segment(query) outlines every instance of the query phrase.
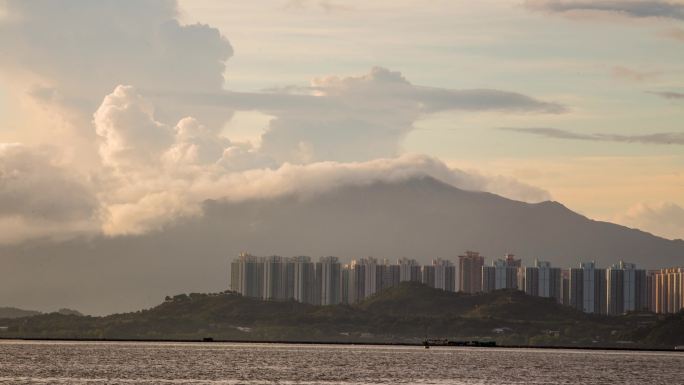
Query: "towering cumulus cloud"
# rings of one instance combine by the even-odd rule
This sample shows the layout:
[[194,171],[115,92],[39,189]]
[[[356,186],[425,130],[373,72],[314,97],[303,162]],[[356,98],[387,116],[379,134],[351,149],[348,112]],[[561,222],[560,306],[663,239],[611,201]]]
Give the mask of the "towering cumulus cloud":
[[[395,156],[405,135],[413,129],[414,122],[426,114],[450,110],[472,111],[487,110],[518,111],[532,111],[548,113],[560,113],[565,109],[560,105],[540,101],[518,93],[484,89],[458,90],[416,86],[412,84],[398,72],[375,66],[367,75],[346,77],[330,76],[313,79],[309,88],[289,88],[288,91],[298,93],[293,95],[286,110],[270,104],[262,108],[276,117],[262,138],[263,149],[278,159],[292,161],[331,160],[366,160],[381,156]],[[284,97],[276,92],[272,97]]]
[[[113,236],[157,230],[181,217],[202,215],[202,204],[208,199],[244,200],[269,199],[291,193],[304,197],[345,185],[399,180],[428,175],[464,189],[488,191],[524,201],[538,201],[550,198],[548,192],[505,177],[480,175],[455,169],[430,156],[401,154],[402,140],[420,118],[441,111],[500,111],[504,113],[561,114],[565,107],[514,92],[491,89],[443,89],[414,85],[399,72],[376,66],[363,75],[319,77],[305,87],[296,86],[251,93],[230,92],[224,88],[225,63],[232,54],[231,44],[214,28],[203,24],[183,25],[177,20],[178,10],[175,1],[158,0],[145,2],[72,0],[59,3],[9,0],[2,3],[4,17],[0,21],[0,52],[15,53],[0,56],[1,82],[17,96],[23,95],[53,117],[40,126],[25,125],[36,145],[2,145],[0,152],[2,210],[0,216],[4,237],[0,241],[15,241],[41,236],[66,236],[99,231]],[[235,110],[256,110],[273,117],[258,146],[234,141],[222,135],[223,126]],[[58,136],[54,121],[71,128],[71,137]]]
[[[132,1],[106,0],[102,1],[72,0],[53,2],[10,0],[0,3],[6,16],[0,23],[0,46],[3,52],[13,53],[0,55],[0,64],[5,72],[22,75],[27,81],[26,88],[33,90],[32,95],[47,104],[56,104],[60,107],[89,116],[105,95],[120,84],[132,84],[141,89],[195,92],[219,91],[223,88],[225,61],[234,53],[230,44],[215,28],[200,24],[182,25],[176,20],[178,12],[176,2],[172,0]],[[222,124],[230,115],[230,111],[198,108],[175,104],[162,107],[156,112],[175,119],[191,114],[213,124]],[[80,126],[80,130],[85,131],[90,128]]]

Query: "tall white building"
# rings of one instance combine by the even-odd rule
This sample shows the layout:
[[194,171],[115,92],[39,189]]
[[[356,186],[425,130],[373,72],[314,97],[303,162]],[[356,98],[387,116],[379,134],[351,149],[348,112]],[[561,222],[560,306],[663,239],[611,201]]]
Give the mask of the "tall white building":
[[371,296],[376,293],[378,285],[378,266],[377,259],[370,257],[362,258],[357,262],[364,266],[364,298],[367,298]]
[[595,262],[584,262],[580,264],[580,268],[582,271],[582,310],[586,313],[591,313],[604,314],[607,312],[606,297],[606,280],[605,269],[596,268]]
[[507,254],[504,259],[498,259],[492,262],[492,266],[482,266],[482,291],[487,292],[502,289],[518,289],[518,270],[521,265],[521,260],[516,260],[512,254]]
[[263,263],[264,264],[263,271],[264,276],[263,281],[263,298],[269,300],[283,300],[287,298],[286,287],[285,267],[284,260],[281,256],[271,256],[264,258]]
[[353,260],[349,265],[349,277],[347,289],[347,293],[348,303],[352,304],[360,302],[365,298],[365,281],[366,277],[365,272],[366,265],[356,260]]
[[529,295],[550,298],[555,298],[557,302],[561,303],[562,299],[562,278],[561,269],[552,267],[550,262],[535,260],[535,266],[531,267],[519,268],[523,279],[519,281],[519,287],[524,290]]
[[291,258],[291,262],[293,266],[293,300],[304,303],[315,303],[314,297],[315,275],[315,266],[311,261],[310,257],[306,256],[300,256]]
[[231,264],[231,289],[247,297],[258,298],[263,298],[263,262],[261,258],[245,253],[241,253]]
[[455,280],[456,276],[456,270],[454,264],[450,261],[438,258],[434,260],[433,259],[432,264],[434,268],[434,288],[442,289],[442,290],[454,292],[456,289],[456,284]]
[[328,256],[330,257],[321,257],[317,265],[317,274],[319,278],[320,286],[320,305],[335,305],[341,303],[341,265],[336,257]]
[[636,310],[643,310],[648,307],[646,280],[646,271],[637,269],[635,264],[620,261],[619,263],[613,265],[606,271],[607,299],[607,314],[617,315]]
[[409,281],[421,282],[421,267],[419,263],[414,259],[402,258],[398,260],[400,272],[400,282]]

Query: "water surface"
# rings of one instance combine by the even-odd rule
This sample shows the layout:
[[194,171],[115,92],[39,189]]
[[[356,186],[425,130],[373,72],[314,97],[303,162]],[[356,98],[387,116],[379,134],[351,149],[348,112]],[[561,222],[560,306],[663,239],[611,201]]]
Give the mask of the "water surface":
[[157,384],[458,384],[679,384],[684,382],[684,354],[675,352],[670,353],[488,348],[440,348],[367,346],[200,343],[37,342],[15,341],[0,341],[0,384],[117,384],[134,383]]

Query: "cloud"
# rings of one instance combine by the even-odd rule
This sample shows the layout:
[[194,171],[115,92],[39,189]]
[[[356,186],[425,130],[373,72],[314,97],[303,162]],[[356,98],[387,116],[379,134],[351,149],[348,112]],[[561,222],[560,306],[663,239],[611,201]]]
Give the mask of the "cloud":
[[641,82],[655,78],[659,76],[659,72],[649,71],[640,71],[621,66],[614,66],[611,70],[611,74],[614,78],[622,80],[630,81]]
[[[430,176],[462,189],[491,192],[524,201],[535,202],[550,199],[548,192],[502,176],[488,176],[450,168],[436,159],[418,155],[409,155],[358,162],[312,161],[299,164],[275,162],[262,148],[254,148],[233,142],[191,117],[182,118],[173,129],[154,120],[154,111],[150,109],[146,99],[129,86],[120,86],[104,99],[94,118],[96,128],[103,141],[100,153],[105,164],[111,167],[112,172],[102,172],[103,187],[98,194],[103,210],[103,231],[109,235],[134,234],[159,229],[181,217],[200,215],[202,203],[209,199],[237,201],[256,199],[270,199],[285,195],[309,196],[322,193],[345,185],[364,184],[380,181],[393,182],[421,176]],[[311,151],[302,147],[301,152]]]
[[14,143],[0,143],[0,213],[0,242],[8,242],[33,237],[61,237],[76,233],[91,233],[99,230],[99,203],[89,184],[84,176],[76,174],[61,166],[54,159],[50,159],[46,154],[55,151],[49,148],[33,148]]
[[[528,0],[523,4],[528,10],[553,14],[557,14],[575,18],[614,16],[632,19],[650,19],[677,22],[684,20],[684,3],[671,1],[643,0],[597,0],[593,1],[585,0]],[[662,36],[684,42],[684,31],[680,28],[666,28],[659,33]]]
[[330,76],[315,78],[308,87],[288,87],[269,90],[263,93],[240,93],[228,92],[213,94],[151,95],[155,97],[181,98],[184,102],[202,105],[221,106],[238,110],[258,110],[274,117],[261,139],[261,150],[280,162],[291,162],[302,163],[327,160],[346,161],[368,160],[380,157],[398,156],[403,138],[413,129],[416,121],[429,114],[447,111],[481,111],[490,110],[511,113],[532,113],[555,114],[566,112],[566,108],[558,103],[542,101],[520,93],[489,89],[449,89],[414,85],[399,72],[380,67],[373,67],[369,73],[357,76]]
[[94,115],[94,123],[97,134],[103,139],[100,148],[100,154],[105,165],[119,168],[124,167],[132,168],[149,167],[151,163],[159,160],[160,154],[168,148],[173,139],[173,133],[170,128],[155,120],[153,116],[153,107],[137,93],[133,86],[117,86],[113,92],[105,97],[102,103]]
[[633,18],[659,18],[679,20],[684,20],[684,4],[666,1],[646,0],[595,0],[591,1],[587,0],[529,0],[525,2],[525,7],[531,10],[550,13],[569,14],[580,12],[609,13],[617,14]]
[[[24,86],[27,91],[42,87],[42,92],[34,92],[37,102],[78,111],[86,116],[90,115],[106,94],[119,84],[131,84],[144,89],[206,92],[222,90],[224,81],[225,61],[233,55],[232,47],[217,29],[202,24],[182,25],[177,21],[178,11],[176,2],[172,0],[155,0],[142,2],[107,0],[95,2],[84,0],[71,0],[55,2],[8,0],[4,2],[6,18],[0,20],[0,52],[11,53],[0,55],[0,67],[4,73],[20,74],[29,79]],[[209,111],[176,104],[157,109],[159,115],[168,115],[168,120],[178,120],[181,116],[192,115],[218,126],[230,116],[230,111],[224,110]]]
[[639,228],[670,239],[684,239],[684,208],[674,203],[668,202],[661,202],[656,204],[640,203],[636,204],[614,218],[616,222],[627,226]]
[[305,9],[309,7],[317,7],[322,10],[326,12],[345,11],[350,11],[355,9],[351,7],[337,2],[333,2],[328,0],[317,0],[319,1],[311,0],[289,0],[284,7],[286,9],[297,9],[295,10]]
[[[91,115],[105,96],[119,84],[133,85],[155,110],[154,122],[172,128],[181,118],[192,117],[211,130],[220,130],[235,110],[255,110],[274,116],[260,143],[262,152],[278,162],[352,161],[399,155],[402,140],[413,127],[414,122],[426,114],[452,110],[470,111],[497,110],[508,112],[561,113],[565,108],[555,103],[541,101],[520,93],[486,89],[454,90],[413,85],[399,73],[378,66],[365,75],[341,77],[330,76],[314,79],[309,87],[299,87],[296,93],[281,90],[274,92],[236,93],[223,90],[225,63],[233,54],[231,45],[216,28],[201,24],[183,25],[178,22],[177,4],[170,0],[157,0],[148,2],[68,0],[59,4],[47,4],[10,0],[5,3],[9,21],[0,21],[0,51],[13,53],[0,56],[0,69],[9,74],[29,74],[22,87],[39,104],[56,108],[60,116],[70,116],[64,110],[76,111],[77,118],[70,120],[71,126],[86,141],[98,140],[89,124]],[[316,1],[309,3],[328,9],[335,8],[336,3]],[[109,150],[114,151],[116,137],[109,137]],[[183,97],[159,98],[154,95],[175,94]],[[73,148],[72,153],[83,153],[82,149]],[[128,149],[118,148],[119,156]],[[198,95],[192,101],[186,95]]]
[[524,128],[526,127],[502,127],[498,129],[541,136],[550,138],[567,139],[595,141],[616,142],[652,144],[671,145],[684,145],[684,133],[680,132],[671,132],[636,135],[602,134],[601,133],[589,134],[575,133],[571,131],[554,128],[540,127]]
[[667,99],[677,100],[681,100],[684,99],[684,93],[665,91],[649,91],[647,92],[661,97]]
[[[535,202],[551,198],[547,191],[501,176],[484,175],[451,168],[431,157],[401,154],[402,139],[423,116],[446,111],[558,114],[566,110],[562,105],[514,92],[491,89],[449,89],[414,85],[399,72],[379,67],[357,76],[326,76],[313,79],[309,85],[257,92],[231,92],[223,89],[225,62],[232,54],[232,47],[217,29],[204,25],[180,25],[176,2],[159,0],[147,2],[69,0],[58,4],[7,0],[6,17],[0,20],[0,51],[13,54],[0,56],[3,79],[18,78],[20,93],[72,126],[84,137],[65,153],[92,152],[92,162],[64,161],[41,157],[39,147],[23,146],[6,154],[9,169],[22,171],[24,186],[16,179],[0,200],[11,202],[17,213],[0,213],[0,224],[6,225],[13,242],[43,235],[99,231],[109,235],[137,234],[160,229],[179,218],[202,214],[201,206],[207,199],[269,199],[291,193],[304,197],[348,184],[368,183],[429,175],[459,188],[496,193],[514,199]],[[235,111],[258,111],[272,118],[258,146],[234,141],[221,134],[225,121]],[[44,130],[43,143],[59,141],[51,127]],[[85,163],[83,174],[70,171]],[[74,144],[67,140],[55,146]]]
[[672,28],[665,30],[662,34],[667,37],[680,41],[684,42],[684,29],[680,28]]

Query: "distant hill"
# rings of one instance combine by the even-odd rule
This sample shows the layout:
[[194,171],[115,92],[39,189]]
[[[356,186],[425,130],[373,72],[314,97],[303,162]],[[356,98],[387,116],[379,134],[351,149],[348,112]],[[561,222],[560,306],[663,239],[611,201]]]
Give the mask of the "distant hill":
[[56,314],[44,314],[22,320],[6,320],[2,322],[9,328],[1,337],[128,339],[199,339],[210,337],[218,340],[271,341],[406,342],[420,343],[424,338],[493,339],[502,344],[669,347],[684,342],[684,323],[680,314],[678,318],[641,314],[619,317],[591,316],[556,304],[553,300],[527,296],[522,292],[502,291],[478,295],[450,293],[409,282],[377,294],[358,305],[316,306],[292,302],[261,301],[229,293],[177,295],[152,308],[142,311],[98,317]]
[[243,250],[259,255],[336,255],[343,259],[367,256],[382,258],[414,257],[425,264],[435,257],[454,259],[466,250],[477,250],[487,257],[487,262],[508,252],[515,253],[530,265],[536,256],[550,261],[557,266],[576,266],[581,260],[596,260],[599,265],[605,266],[623,259],[645,268],[684,265],[684,240],[671,241],[637,230],[584,217],[555,202],[532,204],[510,200],[493,194],[461,190],[425,176],[394,183],[373,183],[342,187],[311,196],[287,196],[275,199],[238,202],[206,201],[203,216],[181,220],[155,232],[139,236],[105,237],[101,236],[63,241],[42,240],[19,245],[0,247],[0,264],[12,269],[0,269],[0,303],[10,303],[38,309],[50,308],[56,303],[92,314],[106,314],[153,306],[158,299],[168,293],[222,291],[228,287],[228,261]]
[[[28,310],[24,310],[12,307],[0,307],[0,319],[11,319],[16,318],[29,317],[44,314],[43,312]],[[80,316],[84,315],[76,310],[66,308],[62,308],[55,312],[55,313],[63,315],[74,315]]]
[[490,318],[541,321],[553,320],[557,321],[582,320],[586,318],[584,314],[574,309],[559,304],[552,300],[546,298],[527,296],[523,292],[515,290],[502,290],[483,295],[472,295],[460,293],[454,293],[436,289],[414,282],[406,282],[399,286],[388,289],[359,303],[359,308],[375,313],[397,316],[417,315],[435,317],[456,316],[474,318]]
[[76,310],[66,308],[62,308],[58,310],[57,313],[64,315],[73,315],[82,316],[83,314]]
[[37,311],[25,310],[20,309],[12,307],[0,307],[0,319],[9,319],[27,317],[38,315],[43,313]]

